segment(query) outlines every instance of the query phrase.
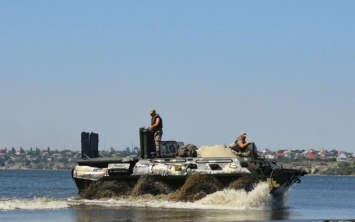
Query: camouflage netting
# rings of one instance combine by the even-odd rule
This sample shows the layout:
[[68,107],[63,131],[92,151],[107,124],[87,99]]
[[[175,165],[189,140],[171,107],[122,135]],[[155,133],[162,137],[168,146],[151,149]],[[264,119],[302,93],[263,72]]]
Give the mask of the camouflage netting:
[[217,145],[213,146],[201,146],[197,151],[198,156],[201,157],[237,157],[234,155],[230,152],[228,152],[227,147],[224,145]]

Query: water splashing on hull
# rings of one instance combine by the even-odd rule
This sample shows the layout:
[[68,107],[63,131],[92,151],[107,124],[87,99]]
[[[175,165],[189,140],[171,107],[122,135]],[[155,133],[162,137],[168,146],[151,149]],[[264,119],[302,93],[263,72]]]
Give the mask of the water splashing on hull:
[[178,186],[174,181],[170,181],[144,176],[139,179],[137,183],[130,183],[126,181],[100,181],[96,183],[93,183],[89,186],[80,194],[82,198],[89,199],[114,198],[121,197],[137,197],[145,195],[158,196],[165,196],[165,199],[172,201],[193,202],[200,200],[208,195],[215,193],[222,190],[226,187],[227,190],[241,190],[245,192],[249,192],[252,191],[258,182],[255,178],[249,175],[243,176],[239,178],[235,178],[230,181],[222,181],[211,175],[201,174],[195,174],[190,176],[182,186]]

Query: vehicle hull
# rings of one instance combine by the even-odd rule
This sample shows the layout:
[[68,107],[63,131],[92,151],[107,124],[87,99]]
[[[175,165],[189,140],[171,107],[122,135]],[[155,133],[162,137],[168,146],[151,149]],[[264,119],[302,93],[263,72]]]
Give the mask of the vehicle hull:
[[162,183],[171,190],[177,190],[181,188],[192,175],[204,175],[205,180],[209,180],[216,179],[222,188],[233,188],[233,184],[241,178],[246,177],[253,178],[251,183],[264,182],[268,182],[270,189],[270,194],[277,196],[284,194],[294,183],[299,183],[301,177],[308,173],[304,172],[306,171],[293,169],[285,169],[272,162],[262,159],[254,159],[249,157],[245,157],[189,158],[169,158],[139,159],[135,157],[128,157],[124,158],[95,158],[78,161],[78,165],[72,170],[72,176],[80,194],[85,193],[85,190],[92,186],[101,184],[106,182],[117,183],[124,183],[126,187],[133,189],[139,182],[142,177]]

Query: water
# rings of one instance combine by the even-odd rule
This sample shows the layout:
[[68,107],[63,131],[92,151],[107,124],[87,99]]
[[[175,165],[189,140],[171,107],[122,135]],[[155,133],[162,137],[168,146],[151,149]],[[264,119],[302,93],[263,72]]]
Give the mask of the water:
[[46,221],[147,221],[229,221],[283,220],[300,221],[346,220],[355,219],[355,177],[345,176],[304,176],[300,184],[295,184],[281,200],[275,200],[268,194],[266,184],[260,184],[252,191],[248,193],[240,190],[225,190],[214,193],[198,201],[192,202],[178,202],[170,201],[163,195],[154,196],[150,195],[145,195],[138,197],[132,197],[91,200],[82,199],[78,197],[74,181],[71,180],[71,171],[0,170],[0,221],[4,222],[11,221],[27,221],[31,222]]

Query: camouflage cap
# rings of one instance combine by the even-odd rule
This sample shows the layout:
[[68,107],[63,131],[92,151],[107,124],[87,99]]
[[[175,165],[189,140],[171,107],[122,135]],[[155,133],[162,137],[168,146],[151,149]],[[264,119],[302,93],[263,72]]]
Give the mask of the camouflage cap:
[[150,115],[155,112],[155,109],[151,109],[149,112]]

